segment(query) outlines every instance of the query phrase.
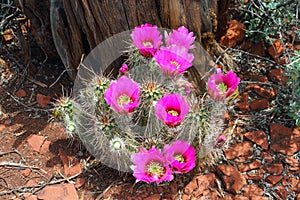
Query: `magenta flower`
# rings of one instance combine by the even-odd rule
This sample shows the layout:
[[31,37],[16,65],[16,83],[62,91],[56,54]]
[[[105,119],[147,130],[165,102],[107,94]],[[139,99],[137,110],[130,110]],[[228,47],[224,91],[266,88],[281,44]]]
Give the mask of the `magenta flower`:
[[124,63],[119,70],[120,73],[123,74],[127,74],[129,69],[128,68],[127,64],[125,63]]
[[110,83],[110,87],[105,91],[104,96],[105,99],[108,104],[117,112],[121,114],[132,113],[135,108],[138,107],[139,103],[139,84],[135,82],[126,76],[121,76],[117,81],[113,81]]
[[189,111],[189,105],[190,104],[185,101],[184,97],[178,94],[173,94],[169,95],[166,95],[160,99],[158,101],[155,106],[155,113],[158,119],[162,120],[166,125],[171,126],[175,126],[180,124],[186,115]]
[[145,148],[141,148],[140,152],[137,153],[132,155],[131,159],[134,164],[135,165],[133,170],[134,170],[133,176],[138,180],[136,181],[143,181],[147,183],[156,182],[156,183],[160,183],[164,181],[171,181],[173,178],[172,172],[161,152],[154,147],[152,147],[148,152]]
[[216,73],[209,78],[208,83],[208,92],[211,97],[215,100],[222,100],[230,96],[236,89],[240,81],[240,77],[239,79],[237,76],[232,70],[230,71],[225,75],[223,75],[221,69],[218,68]]
[[195,37],[193,37],[193,32],[188,32],[188,29],[183,26],[182,26],[177,29],[178,30],[174,30],[168,35],[169,34],[165,33],[166,42],[167,46],[179,46],[183,47],[188,50],[191,49],[195,48],[195,46],[191,44],[195,41]]
[[187,142],[179,140],[178,140],[169,145],[165,145],[164,148],[164,154],[168,163],[169,163],[174,173],[185,173],[190,171],[195,167],[196,157],[196,150]]
[[135,27],[135,28],[131,35],[133,41],[135,46],[137,47],[142,55],[148,58],[151,57],[153,57],[155,53],[159,48],[161,44],[162,36],[161,37],[159,30],[158,32],[157,26],[154,26],[150,24],[143,24],[143,25]]
[[170,49],[164,48],[156,52],[157,53],[153,56],[155,57],[156,61],[163,73],[167,76],[176,76],[176,75],[184,73],[186,70],[192,66],[192,63],[190,62],[191,58],[190,54],[186,51],[180,52],[182,53],[177,52],[176,53],[174,49]]

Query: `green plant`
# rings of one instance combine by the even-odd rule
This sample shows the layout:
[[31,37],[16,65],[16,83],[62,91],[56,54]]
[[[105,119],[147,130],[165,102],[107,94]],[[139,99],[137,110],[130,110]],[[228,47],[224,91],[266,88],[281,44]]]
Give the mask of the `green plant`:
[[291,30],[291,27],[297,23],[297,11],[300,5],[298,1],[294,0],[260,0],[256,1],[250,1],[246,5],[242,5],[239,9],[242,15],[242,21],[247,27],[246,33],[246,37],[251,39],[253,41],[263,41],[261,40],[272,42],[271,40],[274,36],[278,36],[282,32]]
[[288,110],[288,115],[295,120],[297,126],[300,126],[300,86],[299,88],[300,82],[300,51],[295,51],[292,57],[291,56],[291,61],[287,66],[287,70],[286,74],[290,77],[289,78],[287,82],[288,86],[292,88],[291,89],[292,93],[290,94],[290,98]]

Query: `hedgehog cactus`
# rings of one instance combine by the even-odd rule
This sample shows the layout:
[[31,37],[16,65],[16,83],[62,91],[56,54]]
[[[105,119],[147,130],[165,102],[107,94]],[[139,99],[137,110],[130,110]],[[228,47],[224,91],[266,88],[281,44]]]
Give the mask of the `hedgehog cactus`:
[[[219,70],[210,80],[208,95],[197,96],[194,90],[194,86],[184,76],[195,56],[189,51],[195,47],[193,33],[188,31],[185,27],[181,27],[169,34],[165,33],[168,46],[163,46],[162,38],[156,26],[147,24],[136,28],[131,35],[133,41],[127,51],[128,59],[123,65],[119,66],[119,75],[113,80],[108,78],[101,74],[94,73],[90,79],[84,80],[84,86],[79,92],[75,100],[64,98],[58,101],[55,109],[60,112],[68,132],[76,133],[78,137],[92,154],[103,163],[120,171],[133,171],[136,178],[148,183],[155,182],[169,181],[173,179],[172,173],[185,173],[193,169],[197,165],[195,161],[211,163],[207,158],[213,153],[222,154],[222,149],[228,144],[230,136],[222,135],[223,127],[223,115],[226,110],[226,98],[236,89],[239,79],[231,70],[230,77],[235,77],[234,84],[222,76]],[[222,91],[218,86],[223,83],[229,85],[226,89],[230,88],[230,92],[220,98],[216,98]],[[187,147],[187,153],[183,147]]]

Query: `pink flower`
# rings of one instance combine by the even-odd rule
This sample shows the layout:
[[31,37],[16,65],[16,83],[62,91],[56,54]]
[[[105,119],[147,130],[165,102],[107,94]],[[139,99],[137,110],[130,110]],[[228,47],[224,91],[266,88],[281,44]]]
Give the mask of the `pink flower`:
[[155,113],[158,119],[162,120],[166,125],[171,126],[175,126],[180,124],[186,115],[189,111],[189,105],[190,104],[185,101],[184,97],[178,94],[173,94],[169,95],[166,95],[160,99],[158,101],[155,106]]
[[120,73],[123,74],[127,74],[129,69],[128,68],[127,64],[125,63],[124,63],[119,70]]
[[169,163],[173,172],[178,173],[185,173],[190,171],[195,167],[196,155],[196,150],[187,142],[179,140],[178,140],[169,145],[165,145],[164,148],[164,154],[168,163]]
[[121,76],[117,81],[113,81],[110,83],[110,87],[105,91],[104,96],[105,99],[108,104],[117,112],[121,114],[131,113],[139,104],[139,84],[135,82],[129,78],[125,76]]
[[188,50],[191,49],[195,48],[195,46],[191,44],[195,41],[195,37],[193,37],[193,32],[188,32],[188,29],[183,26],[182,26],[177,29],[178,30],[174,30],[168,35],[169,34],[165,33],[166,42],[167,46],[181,46]]
[[133,40],[134,44],[139,50],[142,55],[148,58],[153,56],[155,53],[159,48],[161,44],[162,36],[161,37],[159,30],[158,32],[157,26],[154,26],[150,24],[143,24],[143,25],[135,27],[134,31],[132,32],[131,36]]
[[208,83],[208,92],[211,97],[215,100],[222,100],[230,96],[236,89],[240,81],[240,77],[239,79],[237,76],[232,70],[230,71],[225,75],[222,74],[222,70],[218,68],[216,73],[209,78]]
[[137,153],[132,155],[131,159],[135,166],[133,175],[137,180],[138,181],[143,181],[147,183],[156,182],[156,183],[160,183],[164,181],[171,181],[173,178],[172,172],[161,152],[154,147],[152,147],[148,152],[145,148],[141,148],[140,152]]
[[190,54],[186,51],[179,53],[179,49],[177,47],[178,53],[177,51],[176,53],[174,49],[170,49],[164,48],[156,52],[154,56],[158,65],[165,75],[170,76],[176,76],[176,75],[184,73],[186,70],[192,66],[192,63],[190,62],[191,58]]

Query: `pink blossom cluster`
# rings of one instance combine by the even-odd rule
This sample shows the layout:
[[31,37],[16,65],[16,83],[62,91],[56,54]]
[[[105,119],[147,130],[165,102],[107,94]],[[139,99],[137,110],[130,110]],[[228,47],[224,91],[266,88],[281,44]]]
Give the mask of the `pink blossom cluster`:
[[193,44],[196,38],[193,36],[193,32],[189,32],[188,29],[183,26],[179,27],[177,30],[173,30],[170,34],[165,33],[165,46],[163,46],[162,37],[157,27],[150,24],[145,24],[135,28],[131,35],[134,44],[138,49],[142,55],[148,58],[154,57],[158,65],[164,74],[171,77],[184,73],[186,70],[192,66],[192,62],[194,58],[193,54],[189,53],[189,50],[195,48]]
[[154,147],[149,150],[144,149],[146,148],[141,148],[139,152],[132,155],[133,169],[133,176],[139,181],[143,181],[147,183],[155,182],[160,183],[164,181],[169,181],[173,180],[173,173],[186,173],[190,171],[195,167],[196,155],[196,150],[187,142],[178,140],[169,145],[165,145],[162,152]]

